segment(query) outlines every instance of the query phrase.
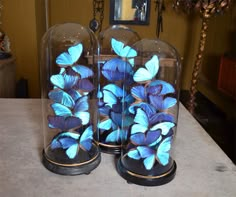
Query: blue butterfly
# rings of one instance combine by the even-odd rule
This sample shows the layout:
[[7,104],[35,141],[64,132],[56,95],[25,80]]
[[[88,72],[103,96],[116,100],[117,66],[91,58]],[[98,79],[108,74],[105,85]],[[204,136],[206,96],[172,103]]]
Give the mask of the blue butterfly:
[[71,109],[67,107],[62,104],[58,103],[53,103],[51,106],[54,111],[55,115],[60,116],[68,117],[69,116],[74,116],[78,118],[82,121],[82,125],[87,125],[90,119],[90,115],[88,111],[89,107],[88,101],[88,97],[86,96],[82,96],[84,97],[79,98],[76,102],[73,109]]
[[154,146],[159,143],[162,138],[161,136],[161,132],[158,130],[156,131],[149,131],[146,133],[137,133],[133,135],[130,136],[130,139],[133,144],[137,146]]
[[79,78],[77,76],[73,76],[65,74],[61,75],[62,74],[58,74],[56,75],[52,75],[50,78],[51,83],[55,86],[59,88],[64,90],[71,89],[77,82]]
[[59,130],[64,131],[65,131],[76,128],[82,124],[81,119],[80,119],[76,117],[70,116],[66,117],[62,116],[48,116],[48,124],[49,128],[61,129]]
[[93,71],[89,68],[85,66],[81,65],[75,65],[77,66],[73,66],[72,69],[74,71],[79,74],[81,78],[85,78],[92,77],[94,75]]
[[53,139],[51,143],[51,148],[54,149],[59,148],[66,149],[66,153],[67,155],[70,159],[74,159],[78,152],[78,140],[80,136],[81,135],[77,133],[67,132],[62,132]]
[[68,52],[64,52],[59,55],[56,59],[56,63],[61,67],[65,68],[66,67],[71,66],[76,62],[77,62],[82,53],[83,49],[83,47],[81,43],[78,44],[74,46],[72,46],[68,48]]
[[162,111],[172,107],[176,105],[177,101],[177,99],[172,97],[167,97],[161,96],[151,95],[149,96],[150,104],[154,106],[156,110]]
[[145,67],[147,68],[140,68],[134,73],[133,78],[135,82],[142,83],[146,83],[150,81],[154,78],[155,78],[157,73],[158,73],[159,67],[159,60],[157,56],[155,54],[150,60],[145,63]]
[[104,119],[100,122],[98,123],[98,127],[100,130],[100,132],[102,135],[104,131],[111,130],[109,129],[116,130],[117,128],[117,127],[110,118],[106,118]]
[[164,166],[166,166],[169,162],[169,156],[170,158],[169,152],[171,148],[172,137],[167,137],[160,143],[157,149],[158,150],[154,150],[150,147],[146,146],[139,146],[133,149],[129,150],[128,154],[127,155],[131,158],[137,160],[143,159],[143,163],[146,169],[147,170],[151,170],[155,164],[156,158],[160,164]]
[[125,46],[123,42],[119,41],[114,38],[111,39],[111,44],[112,48],[117,55],[124,58],[129,58],[128,60],[131,64],[133,67],[134,63],[134,57],[138,56],[137,55],[137,51],[132,48],[129,46]]
[[169,122],[157,123],[156,125],[152,126],[150,124],[149,119],[145,112],[142,109],[138,108],[135,115],[134,120],[135,124],[131,126],[131,133],[132,135],[138,133],[144,133],[149,130],[151,131],[155,131],[160,129],[161,130],[163,135],[166,135],[173,126],[174,128],[175,124],[171,122]]
[[81,148],[85,151],[89,151],[90,150],[92,146],[93,134],[93,129],[91,125],[90,126],[86,128],[84,132],[82,134],[79,140],[79,144],[80,148]]
[[102,68],[102,73],[104,77],[110,81],[116,81],[125,80],[127,84],[128,83],[132,82],[132,66],[127,62],[121,59],[117,58],[112,58],[105,63]]
[[49,92],[48,96],[53,102],[58,103],[59,103],[70,108],[73,108],[75,104],[74,99],[66,92],[60,89],[54,89]]
[[77,90],[81,95],[87,95],[89,92],[93,91],[95,87],[94,86],[90,81],[90,80],[85,78],[83,79],[79,79],[77,83],[76,83],[74,87],[76,91]]
[[174,87],[169,83],[162,80],[156,80],[154,81],[153,81],[148,85],[147,90],[148,93],[154,95],[164,95],[172,93],[176,92],[175,91]]
[[119,129],[117,129],[113,131],[108,134],[105,140],[105,142],[114,142],[112,143],[116,142],[119,142],[126,139],[127,138],[126,133],[127,135],[126,131]]

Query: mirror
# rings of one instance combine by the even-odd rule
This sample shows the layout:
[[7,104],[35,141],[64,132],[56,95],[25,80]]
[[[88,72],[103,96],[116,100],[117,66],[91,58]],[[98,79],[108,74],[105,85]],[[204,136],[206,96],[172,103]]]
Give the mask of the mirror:
[[125,24],[144,25],[148,25],[149,23],[150,9],[150,0],[110,0],[110,24]]

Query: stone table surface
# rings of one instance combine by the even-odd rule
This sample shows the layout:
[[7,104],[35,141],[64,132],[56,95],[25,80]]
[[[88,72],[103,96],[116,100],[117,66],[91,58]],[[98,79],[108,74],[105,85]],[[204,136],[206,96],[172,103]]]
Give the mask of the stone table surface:
[[41,104],[40,99],[0,99],[0,197],[80,197],[89,196],[104,197],[108,196],[115,197],[146,197],[150,196],[179,197],[236,197],[236,167],[228,157],[184,107],[180,103],[177,133],[173,146],[171,154],[177,165],[177,170],[175,178],[169,183],[161,186],[151,187],[140,186],[133,184],[128,184],[124,179],[120,177],[116,170],[113,156],[108,154],[102,153],[102,160],[100,165],[88,175],[68,176],[57,175],[47,170],[41,163],[41,155],[43,148],[43,137],[41,113]]

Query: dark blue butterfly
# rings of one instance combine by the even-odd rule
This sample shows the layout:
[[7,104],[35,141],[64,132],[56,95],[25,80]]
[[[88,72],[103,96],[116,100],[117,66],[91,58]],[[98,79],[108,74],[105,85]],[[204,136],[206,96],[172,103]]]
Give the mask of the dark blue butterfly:
[[78,44],[74,46],[72,46],[68,48],[68,52],[64,52],[59,55],[56,59],[56,62],[59,66],[64,68],[68,66],[72,66],[73,64],[77,62],[82,53],[83,49],[83,47],[81,43]]
[[115,81],[124,80],[131,82],[132,82],[132,66],[127,62],[121,59],[117,58],[114,58],[109,60],[103,65],[102,69],[102,73],[104,77],[110,81]]
[[64,131],[68,131],[68,130],[76,128],[81,125],[82,122],[81,119],[80,119],[76,117],[70,116],[66,117],[62,116],[48,116],[48,124],[49,128],[61,129],[59,130]]
[[85,78],[92,77],[94,75],[93,71],[89,68],[83,65],[75,65],[77,66],[73,66],[72,69],[73,71],[80,75],[80,78]]
[[133,135],[131,135],[130,139],[133,144],[137,146],[154,146],[159,143],[161,139],[162,139],[160,130],[155,130],[157,131],[149,131],[145,133],[137,133]]
[[154,106],[157,110],[162,111],[172,107],[176,105],[177,101],[176,98],[169,97],[159,96],[153,95],[151,95],[149,96],[150,104]]
[[51,148],[54,149],[61,148],[66,150],[66,152],[67,156],[71,159],[74,159],[78,152],[78,140],[80,136],[81,135],[77,133],[67,132],[62,132],[53,139],[51,143]]
[[90,92],[93,91],[95,87],[94,86],[90,81],[89,79],[80,79],[75,85],[74,87],[76,91],[77,90],[81,95],[86,95]]
[[48,95],[51,100],[55,103],[59,103],[70,108],[73,108],[75,104],[74,99],[66,92],[60,89],[53,89],[55,90],[51,90]]
[[147,91],[149,94],[156,95],[164,95],[172,93],[176,92],[175,91],[174,87],[169,83],[162,80],[155,80],[148,84]]
[[135,82],[141,83],[145,83],[150,82],[154,77],[155,79],[157,72],[158,74],[159,66],[159,60],[157,56],[155,54],[150,60],[145,63],[145,67],[147,68],[140,68],[134,73],[133,78]]

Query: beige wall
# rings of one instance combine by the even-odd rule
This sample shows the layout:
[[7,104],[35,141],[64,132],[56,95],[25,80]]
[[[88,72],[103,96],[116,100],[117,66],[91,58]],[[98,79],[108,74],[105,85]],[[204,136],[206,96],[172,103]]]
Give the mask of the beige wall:
[[[17,70],[16,68],[17,79],[23,77],[29,80],[29,91],[30,97],[39,97],[40,93],[39,76],[39,51],[40,41],[45,29],[44,0],[5,0],[2,18],[3,23],[2,27],[8,35],[10,39],[12,52],[16,58]],[[190,84],[192,69],[196,52],[197,52],[200,27],[200,18],[198,17],[193,18],[183,14],[178,14],[172,10],[171,1],[166,1],[166,10],[163,15],[164,19],[164,31],[159,38],[173,45],[184,59],[183,60],[182,89],[188,89]],[[87,27],[93,16],[92,7],[92,0],[49,0],[49,23],[51,26],[57,23],[72,22],[77,22]],[[128,26],[138,32],[141,37],[146,38],[156,38],[156,22],[157,14],[155,10],[155,6],[154,1],[151,1],[151,20],[149,26]],[[105,7],[103,27],[104,28],[109,26],[109,0],[105,0]]]

